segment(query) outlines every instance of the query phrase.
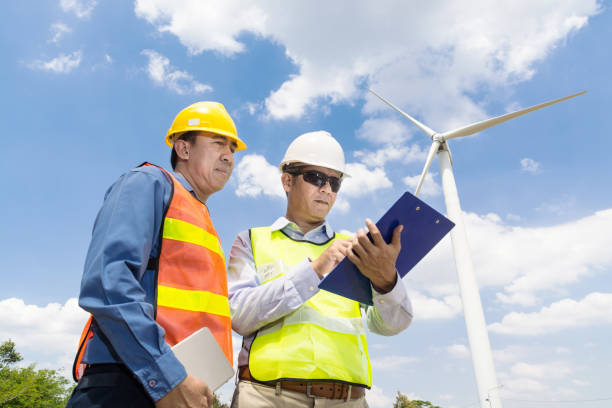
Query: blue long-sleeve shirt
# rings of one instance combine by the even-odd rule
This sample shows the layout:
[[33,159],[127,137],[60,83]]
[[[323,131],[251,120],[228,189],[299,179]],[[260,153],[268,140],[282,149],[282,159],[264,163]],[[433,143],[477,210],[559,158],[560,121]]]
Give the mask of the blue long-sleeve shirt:
[[[149,259],[159,256],[159,236],[164,210],[170,199],[171,185],[160,169],[149,165],[127,171],[107,190],[103,205],[95,221],[90,246],[86,258],[79,300],[79,305],[94,316],[96,335],[89,342],[83,360],[89,364],[122,362],[137,377],[153,400],[158,401],[186,377],[185,369],[176,358],[164,339],[164,330],[154,321],[155,271],[147,268]],[[179,173],[171,173],[192,195],[194,190]]]

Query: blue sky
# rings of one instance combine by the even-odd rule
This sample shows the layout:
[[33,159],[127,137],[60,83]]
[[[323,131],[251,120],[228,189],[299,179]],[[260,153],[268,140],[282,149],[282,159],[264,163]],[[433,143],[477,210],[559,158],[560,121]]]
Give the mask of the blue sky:
[[[406,190],[412,191],[430,143],[419,130],[365,91],[368,85],[435,130],[443,131],[584,90],[588,94],[528,115],[470,137],[451,141],[455,172],[505,407],[537,407],[561,400],[564,407],[601,408],[610,404],[608,381],[612,358],[609,345],[612,310],[612,233],[611,169],[609,165],[612,82],[610,78],[612,23],[608,2],[591,0],[475,2],[331,2],[229,1],[225,2],[152,0],[124,1],[67,0],[43,2],[24,0],[1,5],[5,23],[0,26],[0,117],[4,126],[0,236],[0,341],[13,338],[26,359],[42,366],[68,367],[84,317],[75,304],[92,225],[108,186],[122,173],[146,160],[168,167],[169,151],[162,140],[176,112],[199,99],[221,101],[229,110],[248,149],[238,154],[232,180],[208,202],[226,253],[239,230],[270,223],[284,213],[285,203],[275,168],[291,140],[305,131],[328,129],[343,145],[352,177],[343,186],[329,220],[339,230],[355,231],[367,216],[376,219]],[[397,390],[450,408],[476,407],[477,395],[450,242],[446,239],[404,279],[416,309],[413,326],[394,338],[370,336],[375,388],[367,394],[371,407],[389,407]],[[439,211],[445,212],[437,161],[431,166],[432,181],[424,187],[422,198]],[[233,387],[227,384],[221,393],[228,399]]]

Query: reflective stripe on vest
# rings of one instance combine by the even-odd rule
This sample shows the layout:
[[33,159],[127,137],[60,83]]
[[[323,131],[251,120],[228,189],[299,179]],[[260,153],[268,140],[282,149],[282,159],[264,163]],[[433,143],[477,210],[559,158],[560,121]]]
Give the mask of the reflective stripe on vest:
[[[173,189],[163,223],[160,252],[157,264],[156,321],[165,329],[165,341],[172,346],[204,326],[209,328],[224,352],[229,361],[233,362],[231,336],[231,327],[225,261],[220,242],[205,205],[200,202],[168,172],[160,168],[171,184]],[[87,342],[92,336],[83,336],[73,371],[73,375],[77,381],[82,373],[81,359]],[[89,332],[90,319],[84,331]]]
[[167,217],[164,222],[163,238],[192,243],[206,248],[218,254],[222,258],[224,259],[224,255],[218,237],[201,228],[181,220]]
[[229,305],[227,297],[210,292],[204,291],[194,291],[175,288],[160,285],[158,288],[157,305],[160,306],[172,307],[178,309],[197,312],[205,312],[221,316],[230,317]]
[[[372,382],[371,367],[368,354],[365,332],[361,318],[361,311],[359,303],[320,289],[319,292],[296,310],[283,318],[259,330],[251,346],[249,357],[249,368],[253,377],[260,381],[271,381],[280,379],[335,380],[370,387]],[[322,245],[292,240],[280,231],[272,231],[267,227],[250,229],[254,260],[260,281],[265,284],[283,275],[288,268],[297,264],[307,257],[315,259],[332,243],[333,239]],[[334,238],[344,239],[351,237],[337,233]]]

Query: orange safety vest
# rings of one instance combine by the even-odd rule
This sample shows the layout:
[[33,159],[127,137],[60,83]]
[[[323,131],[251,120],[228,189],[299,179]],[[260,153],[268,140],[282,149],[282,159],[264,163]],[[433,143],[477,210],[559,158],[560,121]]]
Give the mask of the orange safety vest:
[[[202,327],[209,328],[231,364],[233,360],[232,354],[231,327],[225,261],[219,238],[213,226],[207,207],[199,201],[168,172],[159,167],[171,183],[172,189],[170,200],[161,228],[161,244],[159,258],[154,261],[157,279],[155,310],[155,320],[165,331],[165,340],[171,347]],[[73,368],[73,376],[76,382],[82,375],[86,366],[82,361],[87,342],[94,336],[91,327],[93,316],[90,317],[83,330]],[[147,166],[155,166],[148,163],[143,163]]]

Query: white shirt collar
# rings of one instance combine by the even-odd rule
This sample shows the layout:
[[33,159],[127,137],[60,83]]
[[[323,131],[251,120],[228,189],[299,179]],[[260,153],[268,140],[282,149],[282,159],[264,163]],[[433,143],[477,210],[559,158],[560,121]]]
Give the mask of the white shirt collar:
[[[270,227],[271,231],[281,230],[287,227],[297,232],[299,232],[305,235],[295,223],[289,220],[285,217],[281,215]],[[310,234],[319,232],[323,233],[330,239],[334,237],[334,232],[330,224],[326,220],[323,224],[308,232],[307,234]]]

